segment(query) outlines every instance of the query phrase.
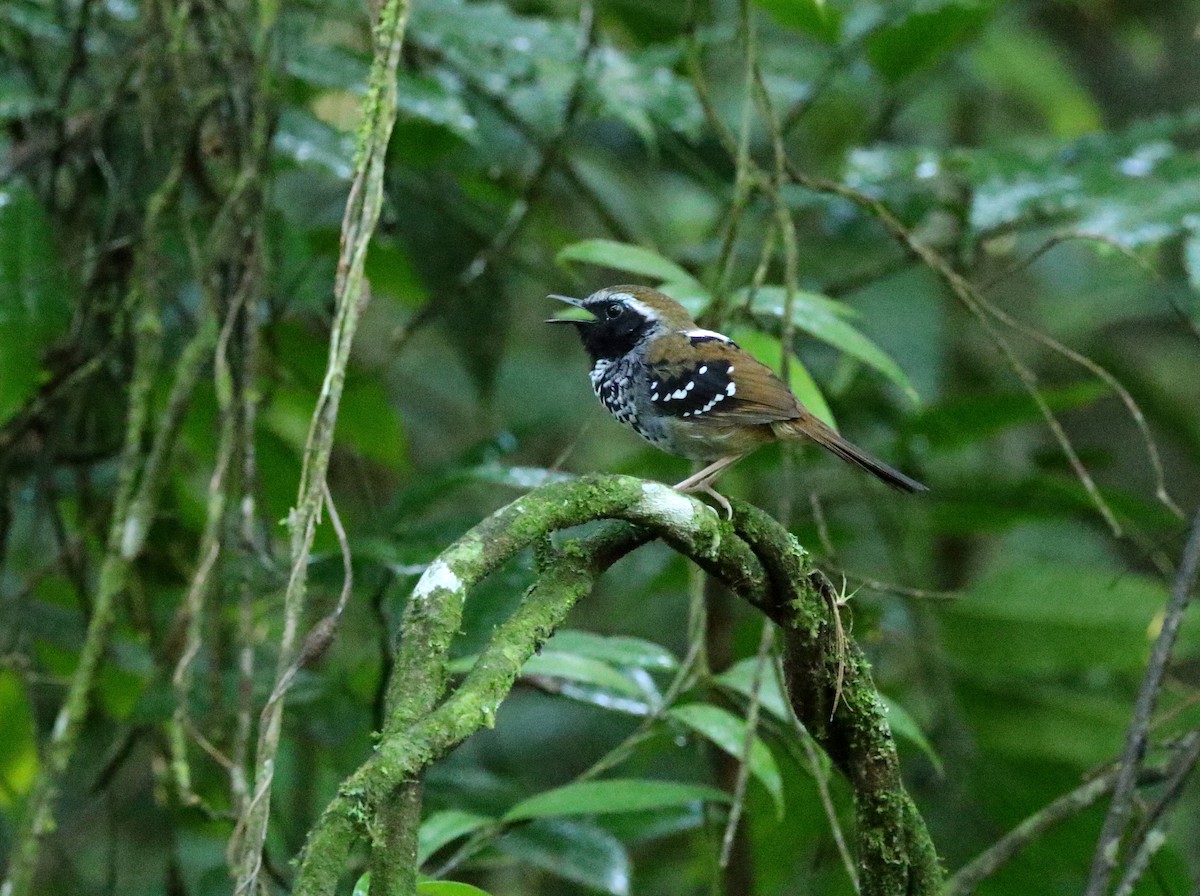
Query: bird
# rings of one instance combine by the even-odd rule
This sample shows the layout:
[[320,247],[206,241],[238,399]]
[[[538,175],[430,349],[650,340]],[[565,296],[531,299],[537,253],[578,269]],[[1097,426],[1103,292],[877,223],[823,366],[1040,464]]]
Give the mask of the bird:
[[702,469],[673,486],[677,491],[708,493],[732,519],[731,504],[711,486],[720,474],[755,449],[769,443],[810,440],[903,493],[927,491],[926,486],[896,470],[854,445],[805,408],[781,379],[728,336],[700,326],[680,304],[658,290],[645,286],[620,285],[603,288],[582,299],[553,294],[548,297],[580,309],[546,321],[574,325],[592,362],[590,381],[596,396],[614,418],[663,451],[705,463]]

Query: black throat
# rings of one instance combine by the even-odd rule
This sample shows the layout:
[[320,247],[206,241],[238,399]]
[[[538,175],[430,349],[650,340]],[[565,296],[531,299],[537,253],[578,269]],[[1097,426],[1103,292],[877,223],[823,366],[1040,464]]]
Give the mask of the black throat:
[[581,340],[593,363],[601,359],[615,360],[629,353],[641,340],[654,323],[638,315],[628,313],[613,321],[575,321]]

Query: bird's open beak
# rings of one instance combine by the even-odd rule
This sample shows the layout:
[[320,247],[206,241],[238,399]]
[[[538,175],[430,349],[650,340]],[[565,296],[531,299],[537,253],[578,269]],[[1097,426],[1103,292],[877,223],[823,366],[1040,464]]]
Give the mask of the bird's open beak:
[[548,323],[558,323],[589,324],[595,321],[594,315],[582,306],[583,300],[560,295],[551,294],[548,298],[555,299],[572,307],[568,310],[564,311],[560,316],[545,320]]

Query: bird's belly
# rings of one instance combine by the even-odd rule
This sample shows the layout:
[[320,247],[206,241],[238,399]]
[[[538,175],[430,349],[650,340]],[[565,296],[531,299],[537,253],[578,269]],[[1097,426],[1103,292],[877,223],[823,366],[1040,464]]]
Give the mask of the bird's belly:
[[667,427],[672,431],[669,439],[673,445],[672,452],[693,459],[707,461],[751,451],[771,440],[770,428],[764,425],[742,424],[702,418],[683,419],[673,418]]

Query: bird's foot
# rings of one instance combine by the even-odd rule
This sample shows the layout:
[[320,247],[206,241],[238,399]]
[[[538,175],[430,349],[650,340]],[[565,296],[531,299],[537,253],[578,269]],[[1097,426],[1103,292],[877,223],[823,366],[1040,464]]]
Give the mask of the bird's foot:
[[697,493],[702,493],[707,495],[714,499],[717,504],[721,507],[727,520],[732,520],[733,516],[732,506],[728,500],[709,485],[705,483],[694,484],[688,485],[686,481],[673,487],[678,491],[684,494]]

